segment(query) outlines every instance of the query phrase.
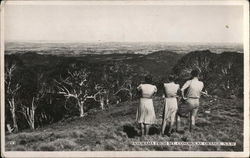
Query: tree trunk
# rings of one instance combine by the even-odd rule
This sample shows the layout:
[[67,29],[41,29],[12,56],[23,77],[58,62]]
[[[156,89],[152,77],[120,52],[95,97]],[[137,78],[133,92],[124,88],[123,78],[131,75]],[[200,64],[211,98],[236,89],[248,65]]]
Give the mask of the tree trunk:
[[17,132],[18,131],[18,127],[17,123],[16,118],[15,110],[11,110],[13,122],[14,132]]
[[133,95],[132,92],[129,92],[130,98],[131,101],[133,99]]
[[106,99],[106,108],[109,108],[109,99]]
[[11,111],[13,123],[13,126],[14,130],[12,131],[17,132],[18,131],[18,127],[16,117],[15,111],[16,113],[15,105],[15,101],[13,97],[9,103],[11,108],[10,111],[11,109]]
[[35,111],[36,107],[35,106],[35,101],[33,96],[31,111],[30,110],[31,115],[30,113],[31,117],[30,115],[31,119],[31,129],[34,130],[35,128]]
[[32,130],[36,129],[35,128],[34,122],[32,122],[31,127]]
[[102,110],[106,109],[104,107],[104,99],[102,97],[100,100],[100,105]]
[[30,112],[31,114],[30,118],[31,116],[30,121],[30,127],[33,131],[35,128],[35,122],[34,118],[35,114],[35,110],[32,108]]
[[85,113],[84,112],[83,106],[83,102],[78,101],[78,104],[80,113],[80,117],[84,117]]

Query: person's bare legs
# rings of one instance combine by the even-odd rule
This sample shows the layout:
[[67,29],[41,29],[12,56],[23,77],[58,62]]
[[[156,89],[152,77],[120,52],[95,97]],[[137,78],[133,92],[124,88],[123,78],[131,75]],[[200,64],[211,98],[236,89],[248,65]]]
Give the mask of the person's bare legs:
[[175,120],[176,118],[176,130],[178,133],[180,125],[181,121],[181,119],[179,115],[177,113]]
[[176,115],[176,113],[174,113],[172,114],[170,119],[171,119],[170,123],[170,127],[168,133],[171,133],[173,129],[174,124]]
[[193,119],[192,112],[189,112],[189,129],[190,133],[192,130],[192,126],[193,122],[191,121],[193,120],[192,117]]
[[192,125],[195,126],[195,123],[198,111],[198,108],[196,108],[192,110],[192,115],[191,119],[192,121]]
[[141,136],[145,135],[145,131],[144,128],[145,128],[143,123],[140,123],[141,127]]
[[164,119],[162,124],[162,128],[161,135],[164,135],[165,129],[167,124],[167,120]]
[[146,131],[145,135],[148,135],[149,133],[150,124],[145,124],[145,133]]

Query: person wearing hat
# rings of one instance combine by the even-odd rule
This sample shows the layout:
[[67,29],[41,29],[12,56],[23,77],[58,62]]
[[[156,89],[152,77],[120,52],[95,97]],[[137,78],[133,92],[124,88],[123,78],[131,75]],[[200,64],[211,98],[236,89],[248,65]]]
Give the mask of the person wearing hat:
[[[200,72],[198,71],[200,70],[192,70],[191,73],[192,79],[187,81],[186,82],[181,89],[181,93],[184,100],[186,100],[188,107],[190,110],[190,129],[191,131],[191,126],[195,126],[195,120],[197,115],[199,104],[199,99],[202,93],[204,94],[208,94],[206,92],[202,92],[202,90],[204,87],[204,85],[202,81],[199,81],[198,77]],[[187,88],[187,92],[185,97],[184,92]]]
[[152,77],[149,75],[145,77],[145,84],[140,84],[137,88],[137,89],[141,94],[140,103],[137,109],[136,119],[139,124],[140,124],[141,128],[141,136],[146,135],[148,135],[150,126],[151,124],[155,123],[156,115],[155,117],[155,112],[153,104],[153,98],[152,100],[153,95],[157,92],[157,90],[156,86],[152,85]]

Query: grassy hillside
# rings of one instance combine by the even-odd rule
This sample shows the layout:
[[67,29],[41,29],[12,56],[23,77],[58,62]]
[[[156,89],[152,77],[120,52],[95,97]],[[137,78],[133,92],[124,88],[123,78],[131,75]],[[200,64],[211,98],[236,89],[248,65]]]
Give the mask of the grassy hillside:
[[[138,101],[128,102],[112,105],[107,111],[103,111],[95,109],[90,110],[87,116],[83,118],[75,117],[69,118],[33,131],[27,130],[14,134],[7,134],[6,139],[6,150],[9,151],[86,151],[90,150],[99,151],[109,150],[111,151],[144,150],[187,151],[243,151],[243,102],[240,98],[235,100],[229,99],[216,98],[202,98],[198,116],[197,125],[192,133],[188,132],[187,118],[183,118],[182,127],[182,131],[178,133],[174,133],[169,137],[162,137],[159,135],[161,122],[161,117],[163,102],[162,98],[155,98],[155,106],[157,118],[157,124],[151,127],[149,136],[141,138],[138,134],[139,130],[138,126],[135,122],[136,106],[138,105]],[[161,141],[183,141],[188,142],[192,141],[217,142],[236,142],[236,146],[232,147],[208,146],[133,146],[131,141],[145,141],[143,140]],[[204,112],[208,110],[212,111],[209,115]]]

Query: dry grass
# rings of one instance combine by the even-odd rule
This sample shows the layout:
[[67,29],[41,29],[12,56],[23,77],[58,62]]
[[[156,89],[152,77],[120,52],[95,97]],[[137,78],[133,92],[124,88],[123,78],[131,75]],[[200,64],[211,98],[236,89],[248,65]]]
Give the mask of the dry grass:
[[[139,128],[135,121],[136,106],[138,105],[138,101],[132,102],[125,102],[117,105],[113,105],[108,111],[99,111],[93,110],[88,116],[83,118],[73,117],[48,126],[43,128],[37,129],[33,131],[25,131],[15,134],[10,134],[6,136],[6,150],[11,151],[133,151],[147,150],[166,151],[243,151],[243,103],[241,99],[233,100],[217,98],[216,100],[212,101],[208,99],[202,99],[197,121],[197,125],[192,133],[188,132],[188,123],[186,119],[183,119],[182,124],[183,132],[178,133],[174,133],[169,137],[162,137],[159,135],[161,122],[162,105],[162,99],[156,98],[155,103],[155,107],[158,120],[156,125],[155,123],[150,130],[150,136],[146,137],[139,137]],[[234,147],[218,146],[136,146],[132,145],[132,141],[145,141],[147,140],[158,141],[162,142],[167,141],[183,141],[187,142],[198,141],[223,142],[235,142],[238,144]],[[210,114],[205,113],[206,110],[211,110]]]

